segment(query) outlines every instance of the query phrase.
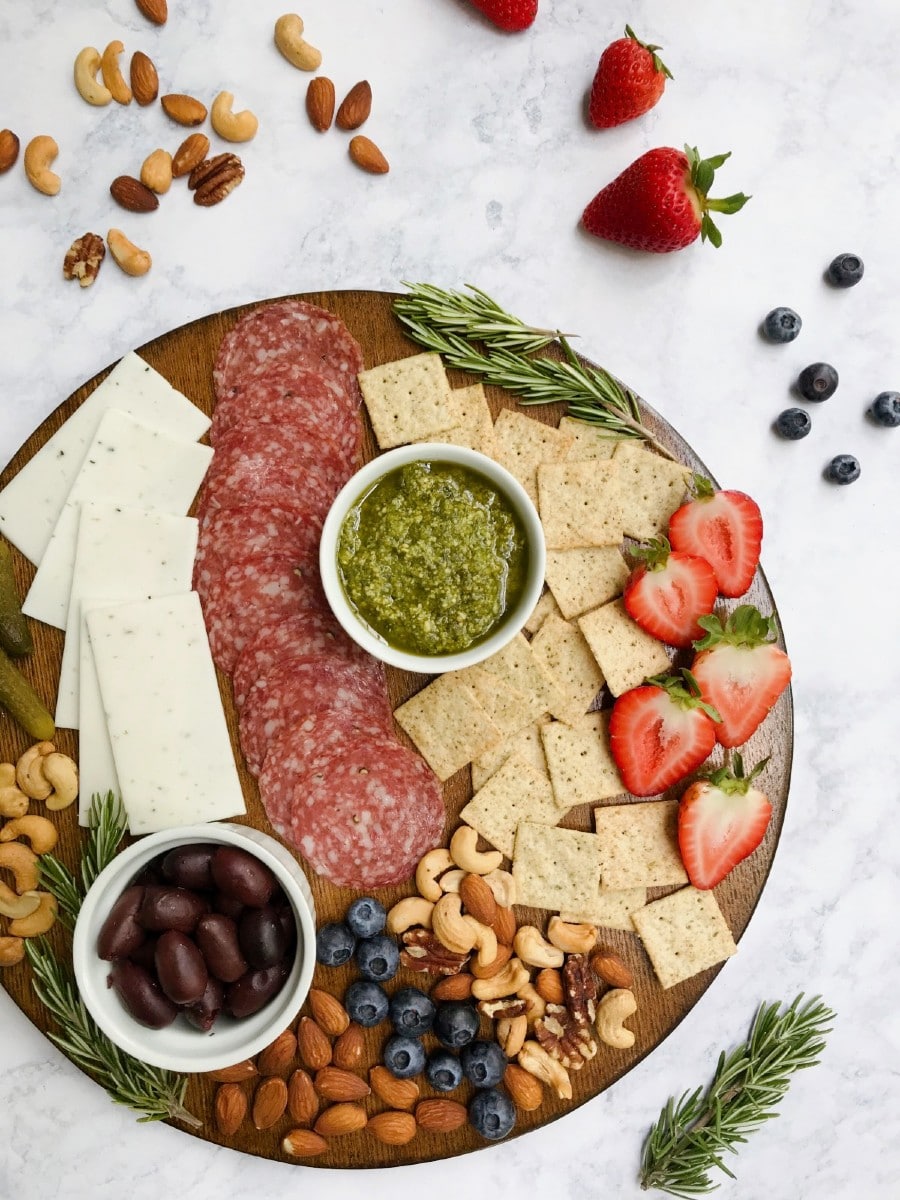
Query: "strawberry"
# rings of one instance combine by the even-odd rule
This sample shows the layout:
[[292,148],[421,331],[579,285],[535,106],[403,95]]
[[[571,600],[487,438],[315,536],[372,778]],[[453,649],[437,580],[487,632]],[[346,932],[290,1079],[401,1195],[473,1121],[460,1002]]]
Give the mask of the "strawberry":
[[716,616],[700,617],[699,622],[708,635],[695,643],[696,655],[691,670],[704,700],[719,712],[721,719],[715,730],[716,739],[726,748],[742,745],[763,721],[791,679],[791,665],[787,654],[774,644],[776,633],[774,618],[763,616],[754,606],[745,604],[737,607],[723,625]]
[[666,537],[652,540],[632,552],[634,557],[640,560],[629,576],[624,589],[624,605],[631,617],[648,633],[672,646],[687,647],[704,634],[696,619],[712,612],[718,590],[714,570],[704,558],[672,550]]
[[744,776],[741,756],[735,753],[735,773],[723,767],[706,777],[691,783],[680,801],[678,815],[678,838],[680,853],[691,883],[697,888],[705,890],[713,888],[739,863],[753,852],[763,839],[772,814],[772,806],[767,796],[751,784],[768,760],[759,763],[748,776]]
[[636,797],[657,795],[682,779],[705,760],[715,745],[715,721],[719,720],[717,712],[700,698],[698,687],[688,671],[682,671],[683,679],[675,675],[653,677],[644,684],[624,693],[616,699],[610,716],[609,729],[611,752],[627,790]]
[[642,43],[629,26],[625,25],[625,36],[611,43],[603,52],[599,61],[591,89],[589,105],[589,119],[596,128],[610,128],[638,117],[650,110],[662,96],[667,78],[672,79],[671,73],[655,52],[661,47]]
[[750,198],[740,193],[718,201],[707,198],[716,171],[730,155],[725,153],[703,161],[696,148],[686,147],[683,152],[669,147],[653,149],[641,156],[595,196],[585,209],[582,218],[583,227],[590,234],[640,250],[663,253],[683,248],[700,237],[718,247],[722,237],[709,214],[714,211],[729,214],[739,211]]
[[528,28],[535,20],[538,9],[538,0],[471,0],[472,5],[480,11],[499,28],[507,32],[517,32]]
[[681,507],[672,515],[668,528],[669,540],[675,550],[704,557],[714,569],[720,594],[726,597],[740,597],[749,588],[759,561],[763,530],[762,517],[758,506],[747,494],[737,491],[716,491],[708,480],[695,475],[696,496]]

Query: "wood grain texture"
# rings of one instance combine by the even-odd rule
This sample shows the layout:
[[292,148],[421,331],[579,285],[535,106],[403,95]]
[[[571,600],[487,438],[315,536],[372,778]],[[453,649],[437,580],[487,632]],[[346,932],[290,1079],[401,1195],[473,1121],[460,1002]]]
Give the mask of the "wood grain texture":
[[[513,1137],[541,1126],[590,1099],[628,1072],[670,1033],[714,981],[720,967],[713,968],[665,992],[661,990],[636,935],[604,930],[600,937],[633,968],[639,1011],[630,1023],[636,1033],[635,1047],[622,1053],[601,1045],[597,1057],[573,1075],[574,1101],[560,1102],[546,1093],[542,1107],[519,1115]],[[790,780],[793,734],[790,688],[743,751],[750,766],[769,754],[772,758],[763,778],[775,811],[763,845],[715,890],[736,941],[742,936],[762,893],[782,827]],[[211,413],[214,401],[211,368],[220,340],[238,318],[256,304],[217,314],[175,330],[138,349],[138,353],[204,410]],[[458,1155],[487,1145],[468,1125],[444,1135],[420,1130],[405,1146],[387,1146],[366,1130],[331,1140],[327,1152],[305,1162],[312,1166],[352,1168],[390,1166]],[[392,317],[389,294],[344,291],[307,294],[303,298],[339,314],[364,348],[366,367],[418,352]],[[254,1155],[294,1162],[280,1148],[285,1133],[296,1125],[288,1115],[261,1132],[247,1118],[235,1134],[219,1134],[212,1116],[216,1084],[205,1078],[191,1077],[186,1106],[205,1121],[196,1136]],[[36,649],[21,668],[53,711],[63,643],[62,632],[33,622]],[[18,452],[0,477],[2,487],[106,376],[106,370],[79,389],[47,419]],[[261,807],[255,780],[242,766],[230,681],[221,675],[220,688],[247,801],[247,822],[274,834]],[[0,981],[37,1028],[48,1030],[48,1017],[33,995],[26,965],[0,971]],[[661,442],[693,469],[712,479],[710,472],[678,434],[646,404],[642,406],[645,421]],[[313,876],[311,880],[320,921],[340,918],[353,895]],[[467,768],[445,784],[446,838],[455,826],[458,813],[472,792]],[[57,854],[71,866],[77,864],[82,837],[72,809],[57,815],[61,836]],[[14,761],[27,747],[30,739],[3,713],[0,717],[0,759]],[[334,969],[317,966],[314,985],[341,997],[356,973],[349,967]],[[425,684],[427,678],[388,668],[388,682],[394,707]],[[380,1049],[390,1032],[386,1024],[365,1033],[366,1052],[358,1069],[361,1076],[379,1060]],[[755,603],[764,612],[775,612],[775,604],[761,570],[743,601]],[[21,595],[31,582],[35,569],[13,550]],[[411,884],[375,892],[386,906],[415,890]],[[488,390],[493,413],[515,405],[514,397],[499,390]],[[575,828],[591,828],[589,809],[571,811],[562,824]],[[531,416],[555,424],[562,412],[560,406],[527,409]],[[69,956],[69,937],[57,926],[50,936],[58,955]],[[77,734],[60,731],[59,748],[77,757]],[[544,923],[547,913],[519,908],[519,922]],[[426,979],[402,971],[388,990]],[[388,1107],[372,1095],[364,1102],[370,1116]],[[251,1105],[259,1079],[241,1084]],[[476,381],[457,372],[450,373],[456,386]],[[376,453],[371,431],[367,429],[366,456]],[[464,1087],[449,1096],[466,1102],[470,1094]],[[433,1094],[423,1079],[419,1080],[423,1098]],[[651,899],[672,889],[654,889]]]

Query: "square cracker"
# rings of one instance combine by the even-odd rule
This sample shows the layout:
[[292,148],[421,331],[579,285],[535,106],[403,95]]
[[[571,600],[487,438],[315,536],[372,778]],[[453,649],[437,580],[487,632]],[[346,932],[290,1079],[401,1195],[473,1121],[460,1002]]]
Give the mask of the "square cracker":
[[610,752],[607,728],[608,720],[606,714],[590,713],[573,726],[560,722],[554,722],[542,728],[541,733],[549,774],[558,806],[564,810],[583,804],[591,804],[610,797],[624,794],[626,790]]
[[539,510],[547,549],[568,549],[578,547],[618,545],[622,541],[623,529],[618,464],[612,459],[605,462],[597,460],[544,464],[537,468]]
[[621,600],[616,600],[578,617],[578,624],[599,664],[611,694],[618,696],[643,682],[646,678],[668,670],[670,663],[668,652],[664,644],[644,631],[628,614]]
[[537,504],[537,471],[540,464],[560,462],[565,459],[574,440],[573,435],[509,409],[503,409],[494,424],[494,458],[520,482],[535,504]]
[[437,353],[423,353],[373,367],[358,374],[358,379],[379,448],[386,449],[417,441],[428,440],[451,428],[456,419],[452,393],[441,358]]
[[632,925],[641,938],[662,987],[667,989],[732,956],[737,952],[737,946],[712,891],[687,887],[655,901],[632,913]]
[[436,678],[394,712],[395,718],[442,782],[479,755],[501,740],[501,733],[468,685],[456,675],[451,673]]
[[616,447],[613,459],[620,466],[623,501],[623,525],[625,534],[638,539],[648,539],[665,533],[671,516],[682,503],[692,474],[690,469],[650,451],[631,441],[623,441]]
[[631,913],[646,905],[647,889],[639,887],[617,891],[609,891],[599,890],[592,904],[581,912],[561,912],[560,917],[564,922],[593,924],[599,927],[622,930],[634,934],[634,927],[631,920]]
[[553,716],[572,725],[587,713],[604,682],[604,677],[583,635],[577,626],[564,620],[559,616],[549,616],[531,641],[531,651],[554,686],[554,694],[551,699],[550,710]]
[[448,429],[441,431],[436,440],[455,445],[462,445],[494,458],[493,420],[482,383],[477,383],[467,387],[451,389],[450,400],[454,424]]
[[559,911],[564,910],[579,911],[592,902],[598,890],[600,867],[598,842],[594,834],[537,824],[526,820],[519,823],[516,835],[513,860],[513,871],[519,904]]
[[561,615],[559,607],[551,591],[545,590],[525,624],[523,629],[534,635],[541,627],[547,617],[553,614]]
[[481,788],[506,760],[513,757],[525,762],[544,775],[548,775],[547,764],[540,732],[541,726],[549,721],[549,716],[540,718],[535,722],[506,737],[500,742],[472,762],[472,786],[475,791]]
[[600,807],[595,810],[595,830],[601,846],[601,889],[614,891],[628,888],[679,885],[689,881],[678,849],[677,830],[678,800],[663,800]]
[[518,824],[524,820],[543,826],[554,826],[561,816],[548,777],[520,759],[513,757],[508,759],[475,794],[461,812],[460,817],[507,857],[512,858]]
[[553,696],[553,685],[537,660],[527,639],[520,632],[502,649],[478,665],[455,673],[473,689],[477,699],[488,712],[503,734],[514,733],[549,710]]
[[545,578],[563,616],[570,620],[621,595],[629,574],[629,568],[618,546],[588,547],[546,551]]
[[610,459],[621,439],[605,435],[599,427],[572,417],[564,416],[559,423],[559,429],[571,434],[574,440],[567,456],[567,461],[581,461],[589,459]]

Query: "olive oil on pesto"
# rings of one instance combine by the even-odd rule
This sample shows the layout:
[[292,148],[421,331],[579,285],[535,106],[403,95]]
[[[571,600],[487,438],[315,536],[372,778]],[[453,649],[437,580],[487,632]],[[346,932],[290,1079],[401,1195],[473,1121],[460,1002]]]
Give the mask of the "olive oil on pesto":
[[524,529],[508,499],[482,474],[457,464],[418,460],[387,473],[361,497],[345,517],[337,543],[338,570],[345,593],[360,617],[390,645],[403,651],[427,655],[458,653],[489,637],[520,597],[527,573],[528,553]]

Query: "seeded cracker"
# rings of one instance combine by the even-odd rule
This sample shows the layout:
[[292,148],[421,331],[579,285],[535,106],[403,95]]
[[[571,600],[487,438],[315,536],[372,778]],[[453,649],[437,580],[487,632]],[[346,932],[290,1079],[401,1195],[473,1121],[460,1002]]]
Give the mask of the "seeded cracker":
[[628,499],[623,508],[624,533],[638,539],[648,539],[665,533],[671,516],[683,502],[692,473],[690,469],[666,459],[641,447],[633,442],[621,441],[615,451],[614,461],[619,464],[623,494]]
[[687,887],[651,903],[632,913],[632,924],[641,938],[662,987],[667,989],[732,956],[737,952],[737,947],[712,891]]
[[541,628],[531,641],[532,652],[554,686],[555,695],[551,699],[550,712],[559,720],[574,725],[587,712],[604,683],[604,677],[583,635],[576,625],[568,623],[558,616],[547,617]]
[[665,645],[641,629],[628,614],[622,601],[616,600],[579,617],[578,623],[605,677],[607,686],[614,696],[618,696],[643,682],[646,678],[668,670],[670,663]]
[[570,620],[621,595],[629,574],[629,568],[618,546],[547,550],[545,573],[546,581],[565,619]]
[[600,807],[594,813],[596,834],[600,843],[601,863],[601,890],[618,890],[634,887],[670,886],[686,883],[688,879],[678,847],[677,836],[678,800],[664,800]]
[[572,417],[563,416],[558,424],[560,429],[572,434],[574,441],[567,456],[567,461],[581,461],[591,459],[605,460],[612,457],[621,439],[606,436],[600,428]]
[[464,446],[494,458],[494,444],[493,421],[482,384],[478,383],[468,387],[451,389],[450,399],[454,424],[449,428],[441,432],[436,440],[450,444]]
[[608,720],[605,714],[594,713],[582,718],[574,727],[562,722],[554,722],[542,728],[541,734],[551,782],[559,809],[563,811],[578,805],[596,803],[603,799],[624,794],[626,790],[610,752],[607,728]]
[[494,458],[520,482],[532,500],[537,505],[537,471],[540,464],[560,462],[565,459],[574,440],[572,435],[509,409],[502,409],[494,425]]
[[520,632],[505,647],[475,667],[467,668],[455,674],[472,687],[478,700],[504,735],[511,734],[531,723],[550,709],[553,698],[553,685],[536,659],[529,643]]
[[528,764],[543,775],[548,776],[547,764],[540,732],[541,726],[549,721],[549,716],[543,716],[534,723],[507,737],[472,762],[472,786],[477,792],[507,759],[514,757]]
[[556,828],[523,820],[518,827],[514,849],[513,870],[519,904],[549,909],[555,912],[566,910],[579,911],[592,903],[598,890],[600,869],[599,847],[596,835],[573,830]]
[[552,592],[545,590],[525,624],[524,629],[528,632],[534,634],[539,630],[548,616],[553,615],[561,616],[559,607],[554,598]]
[[435,353],[423,353],[374,367],[359,374],[358,379],[377,441],[382,450],[412,442],[435,439],[456,422],[456,413],[447,376],[439,355]]
[[605,928],[622,930],[634,934],[634,927],[631,920],[631,913],[646,905],[647,890],[639,887],[616,891],[599,891],[591,905],[583,911],[565,911],[560,913],[561,919],[566,922],[577,923],[587,923]]
[[541,465],[537,471],[539,510],[548,549],[566,549],[595,546],[619,546],[623,536],[622,502],[620,495],[618,465],[614,459],[607,462],[592,460],[582,462]]
[[442,782],[501,740],[501,733],[472,691],[457,674],[451,673],[438,677],[394,712],[395,718]]
[[525,820],[543,827],[555,825],[560,818],[550,781],[545,775],[518,758],[509,758],[462,810],[460,817],[507,857],[512,858],[518,825]]

